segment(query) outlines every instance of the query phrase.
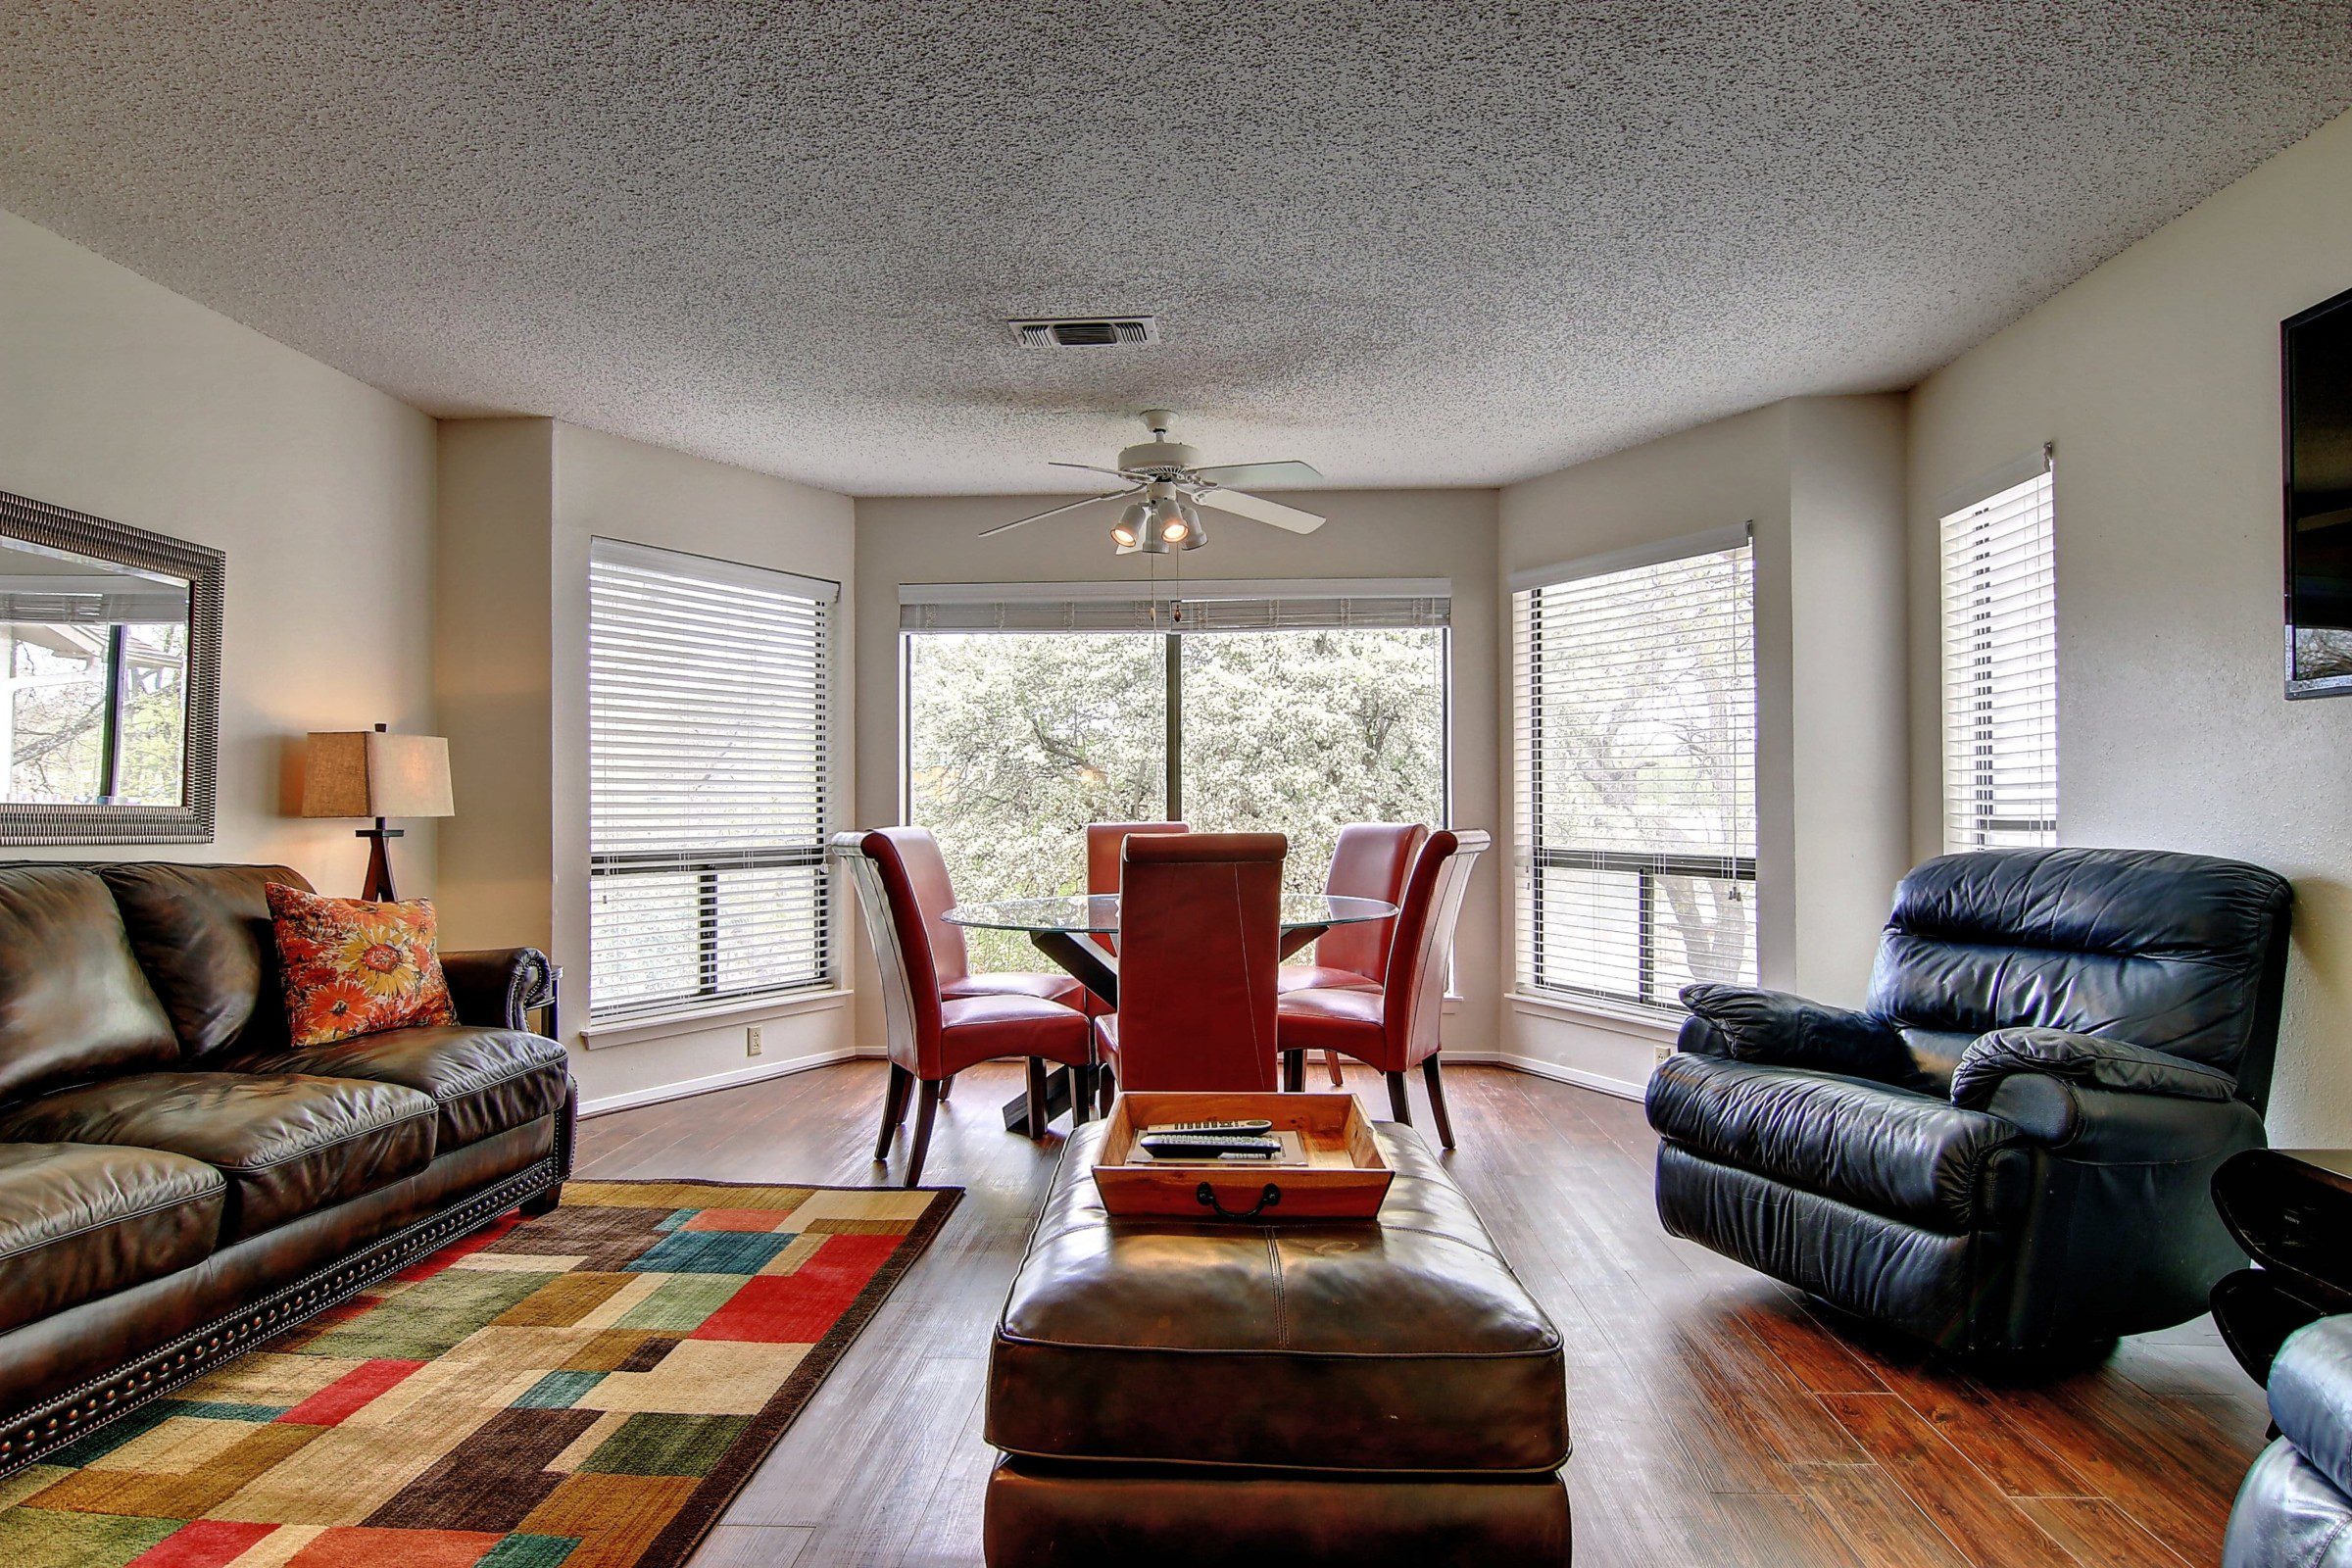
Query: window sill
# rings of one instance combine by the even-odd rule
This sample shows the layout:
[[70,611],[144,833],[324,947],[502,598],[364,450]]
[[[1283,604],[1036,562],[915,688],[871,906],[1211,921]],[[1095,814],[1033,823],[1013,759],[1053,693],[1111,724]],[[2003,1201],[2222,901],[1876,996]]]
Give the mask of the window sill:
[[844,987],[743,1000],[710,1006],[585,1025],[580,1032],[583,1047],[592,1051],[685,1035],[722,1027],[735,1027],[846,1006],[854,993]]
[[1627,1006],[1617,1006],[1596,999],[1572,1001],[1560,998],[1513,992],[1504,999],[1513,1006],[1524,1013],[1603,1028],[1649,1042],[1672,1042],[1680,1032],[1680,1019],[1666,1019]]

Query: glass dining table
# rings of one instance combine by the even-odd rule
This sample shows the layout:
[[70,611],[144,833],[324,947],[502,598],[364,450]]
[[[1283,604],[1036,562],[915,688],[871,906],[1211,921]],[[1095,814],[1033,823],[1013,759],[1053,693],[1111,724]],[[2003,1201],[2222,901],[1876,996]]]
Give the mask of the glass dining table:
[[[1090,937],[1117,937],[1121,897],[1114,894],[1041,897],[956,905],[945,912],[946,921],[964,927],[1024,932],[1039,951],[1085,986],[1107,1010],[1116,1010],[1117,993],[1116,958]],[[1381,900],[1317,893],[1285,893],[1279,911],[1279,956],[1288,959],[1334,926],[1389,919],[1398,912],[1396,905]],[[1049,1118],[1069,1103],[1070,1080],[1067,1069],[1057,1067],[1049,1075],[1047,1102]],[[1008,1131],[1028,1133],[1027,1095],[1006,1102],[1004,1115]]]

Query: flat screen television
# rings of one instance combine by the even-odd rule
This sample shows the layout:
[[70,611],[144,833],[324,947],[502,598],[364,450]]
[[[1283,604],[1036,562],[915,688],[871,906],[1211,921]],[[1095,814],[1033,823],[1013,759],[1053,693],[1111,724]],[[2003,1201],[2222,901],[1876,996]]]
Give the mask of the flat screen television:
[[2352,694],[2352,289],[2282,322],[2285,525],[2286,696],[2300,698]]

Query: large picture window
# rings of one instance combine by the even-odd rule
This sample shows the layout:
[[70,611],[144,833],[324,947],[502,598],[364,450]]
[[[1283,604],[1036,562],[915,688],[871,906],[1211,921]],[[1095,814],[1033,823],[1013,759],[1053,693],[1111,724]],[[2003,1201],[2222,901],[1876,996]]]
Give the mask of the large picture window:
[[2058,814],[2054,519],[2052,477],[2045,457],[2035,472],[1941,518],[1945,848],[1953,852],[2057,844]]
[[590,1012],[605,1019],[823,985],[830,979],[825,851],[832,612],[838,586],[776,571],[598,538],[592,544],[590,573]]
[[[1443,584],[1415,583],[1282,592],[1279,585],[1194,586],[1186,599],[1137,600],[1132,588],[1069,598],[978,599],[913,587],[903,611],[906,819],[937,834],[960,898],[975,900],[1079,890],[1084,878],[1082,826],[1089,821],[1185,819],[1200,829],[1283,831],[1292,839],[1287,877],[1298,888],[1320,888],[1340,827],[1356,820],[1446,821],[1447,595]],[[1035,967],[1036,956],[1016,935],[968,933],[977,967]]]
[[1606,560],[1537,574],[1513,583],[1515,778],[1520,846],[1517,873],[1520,984],[1524,989],[1666,1011],[1684,983],[1755,981],[1755,675],[1750,550],[1743,531],[1682,543],[1665,559]]

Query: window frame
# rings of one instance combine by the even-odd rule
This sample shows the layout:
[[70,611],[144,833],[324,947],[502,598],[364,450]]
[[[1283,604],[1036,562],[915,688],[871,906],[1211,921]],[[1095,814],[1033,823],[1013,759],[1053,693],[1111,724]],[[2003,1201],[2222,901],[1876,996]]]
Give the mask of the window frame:
[[[1508,584],[1508,633],[1513,642],[1509,671],[1515,797],[1525,799],[1525,813],[1519,824],[1517,910],[1520,926],[1513,981],[1529,999],[1578,1005],[1595,1003],[1662,1020],[1686,1015],[1677,999],[1658,999],[1659,954],[1656,883],[1663,878],[1734,882],[1753,891],[1757,884],[1757,857],[1550,847],[1544,836],[1543,694],[1544,662],[1541,595],[1548,588],[1742,549],[1749,552],[1746,569],[1747,686],[1751,705],[1761,702],[1755,640],[1753,524],[1742,524],[1512,574]],[[1636,876],[1635,988],[1631,993],[1544,978],[1544,903],[1539,873],[1551,870],[1600,872]],[[1755,755],[1750,751],[1749,841],[1760,836],[1760,814],[1754,794]],[[1756,956],[1756,929],[1751,919],[1747,958],[1752,969]],[[1750,746],[1759,742],[1755,721],[1750,719]]]
[[[779,568],[601,535],[591,537],[588,555],[589,645],[588,695],[587,885],[591,913],[588,925],[588,1028],[623,1028],[833,989],[839,975],[832,870],[826,851],[837,813],[835,765],[837,754],[840,582]],[[810,840],[745,846],[710,846],[698,851],[595,849],[597,741],[594,663],[596,568],[613,556],[644,558],[711,569],[703,584],[752,579],[764,591],[805,600],[814,606],[813,731],[815,826]],[[695,990],[598,1008],[594,1002],[598,965],[593,912],[598,886],[610,878],[651,874],[692,875],[696,888]],[[725,872],[810,868],[815,872],[810,945],[813,968],[785,981],[752,986],[723,986],[720,978],[728,948],[721,939],[719,879]]]

